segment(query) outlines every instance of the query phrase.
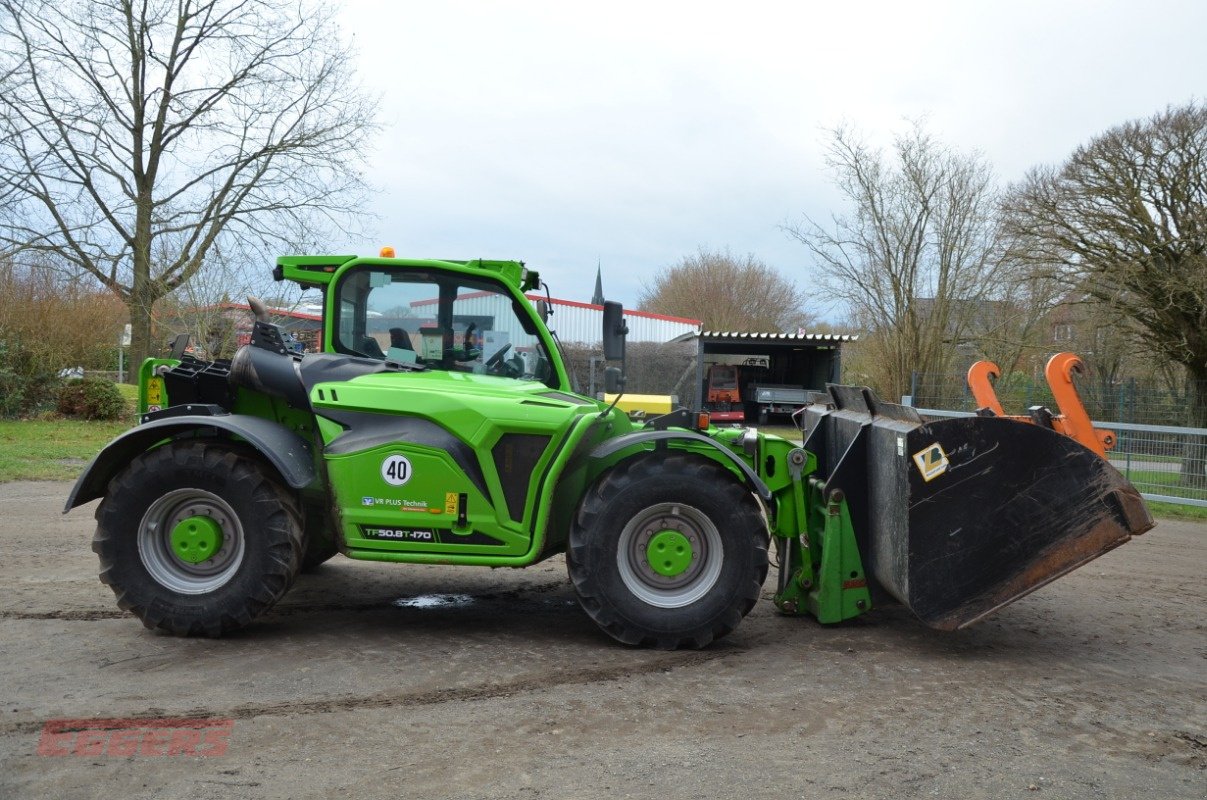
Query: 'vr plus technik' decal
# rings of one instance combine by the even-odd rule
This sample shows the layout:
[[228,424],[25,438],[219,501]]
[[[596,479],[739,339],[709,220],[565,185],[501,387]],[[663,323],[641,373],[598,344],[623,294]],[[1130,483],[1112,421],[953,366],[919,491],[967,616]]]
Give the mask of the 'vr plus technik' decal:
[[397,509],[404,512],[415,512],[436,514],[449,513],[456,513],[455,506],[452,512],[446,512],[444,508],[432,507],[427,500],[412,500],[362,496],[362,506],[368,507],[383,506]]

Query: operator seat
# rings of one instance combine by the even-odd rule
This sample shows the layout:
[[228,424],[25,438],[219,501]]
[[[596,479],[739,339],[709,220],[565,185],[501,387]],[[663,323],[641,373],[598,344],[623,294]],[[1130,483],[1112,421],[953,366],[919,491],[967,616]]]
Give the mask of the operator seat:
[[414,352],[414,347],[407,332],[402,327],[395,327],[389,329],[391,340],[391,347],[394,347]]
[[380,359],[331,353],[311,353],[300,355],[275,352],[252,345],[244,345],[236,353],[231,365],[228,380],[233,386],[241,386],[286,399],[294,408],[310,409],[309,394],[316,384],[344,382],[363,375],[392,371],[392,367]]

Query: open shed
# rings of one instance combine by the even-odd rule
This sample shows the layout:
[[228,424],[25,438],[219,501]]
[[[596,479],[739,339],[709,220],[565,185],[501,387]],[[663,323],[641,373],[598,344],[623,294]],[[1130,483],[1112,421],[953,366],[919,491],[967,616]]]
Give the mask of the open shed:
[[804,392],[824,390],[826,384],[839,382],[841,371],[841,345],[857,337],[843,334],[721,332],[705,331],[697,336],[697,376],[694,410],[708,410],[720,422],[768,421],[771,417],[787,415],[804,404]]

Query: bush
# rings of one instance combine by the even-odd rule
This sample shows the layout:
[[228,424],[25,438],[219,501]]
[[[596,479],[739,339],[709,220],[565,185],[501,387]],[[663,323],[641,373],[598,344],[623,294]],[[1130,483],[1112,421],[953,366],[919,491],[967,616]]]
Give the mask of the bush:
[[32,377],[24,376],[0,365],[0,418],[12,418],[28,416],[49,405],[57,382],[53,376],[40,375]]
[[26,416],[53,405],[55,401],[55,393],[59,380],[53,372],[48,371],[37,356],[22,346],[20,341],[6,341],[0,336],[0,417],[19,417]]
[[99,378],[71,379],[59,389],[57,401],[57,411],[65,416],[91,420],[117,420],[128,414],[128,405],[115,385],[110,381]]

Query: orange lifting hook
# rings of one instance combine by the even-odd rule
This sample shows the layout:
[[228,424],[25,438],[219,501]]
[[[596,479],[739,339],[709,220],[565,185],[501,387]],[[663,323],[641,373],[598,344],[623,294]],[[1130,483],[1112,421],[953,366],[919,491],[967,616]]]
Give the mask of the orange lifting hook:
[[[1065,352],[1054,355],[1048,362],[1045,369],[1045,375],[1061,414],[1052,417],[1053,429],[1076,440],[1102,457],[1115,446],[1115,434],[1106,430],[1095,431],[1073,383],[1072,373],[1081,370],[1083,363],[1077,355]],[[979,408],[989,409],[994,415],[1031,423],[1036,422],[1030,416],[1005,415],[990,380],[1000,376],[1000,368],[990,361],[978,361],[970,367],[967,378],[969,387]]]
[[997,416],[1006,416],[998,400],[990,379],[997,379],[1000,375],[1000,369],[995,363],[988,361],[977,361],[970,367],[967,378],[968,385],[972,392],[978,408],[988,408]]

